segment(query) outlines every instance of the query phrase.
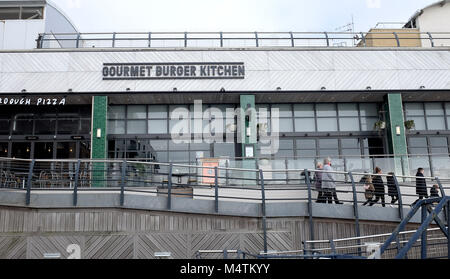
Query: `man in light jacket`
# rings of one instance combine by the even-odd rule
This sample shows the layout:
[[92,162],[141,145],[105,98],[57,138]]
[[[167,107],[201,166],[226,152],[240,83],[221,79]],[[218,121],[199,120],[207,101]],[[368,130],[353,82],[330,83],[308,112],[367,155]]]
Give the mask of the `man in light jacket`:
[[331,160],[330,158],[326,158],[325,160],[324,158],[324,166],[323,168],[324,172],[322,175],[322,187],[325,195],[325,199],[327,203],[332,203],[332,202],[333,196],[336,204],[343,204],[338,199],[336,192],[336,186],[334,177],[334,173],[332,173],[333,169],[331,166]]

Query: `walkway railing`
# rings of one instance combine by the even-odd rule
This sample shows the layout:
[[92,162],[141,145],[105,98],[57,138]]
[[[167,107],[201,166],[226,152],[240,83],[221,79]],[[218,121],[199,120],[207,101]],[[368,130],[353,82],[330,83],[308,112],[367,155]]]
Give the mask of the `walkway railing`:
[[283,32],[127,32],[99,33],[46,33],[40,34],[37,40],[37,48],[115,48],[197,48],[201,47],[208,48],[235,48],[256,47],[260,48],[269,47],[375,47],[423,47],[450,46],[450,32],[418,32],[413,29],[404,29],[397,32]]
[[[77,206],[80,191],[103,191],[116,192],[120,197],[120,205],[125,206],[125,193],[137,193],[143,195],[167,197],[167,210],[172,210],[172,197],[214,201],[214,213],[220,213],[220,203],[224,201],[255,203],[260,204],[264,238],[263,252],[267,252],[266,224],[266,203],[292,203],[307,202],[310,227],[310,240],[314,240],[314,203],[333,202],[352,206],[355,222],[355,237],[361,237],[359,225],[359,212],[362,206],[390,206],[398,209],[398,221],[403,221],[403,208],[412,205],[418,201],[416,180],[426,185],[421,195],[426,196],[436,195],[444,198],[450,191],[450,179],[440,179],[436,177],[417,178],[413,176],[400,176],[381,174],[374,175],[365,173],[300,169],[265,170],[259,169],[229,168],[208,165],[202,166],[165,163],[109,160],[31,160],[0,158],[0,187],[25,192],[25,205],[31,205],[31,193],[52,190],[73,192],[73,206]],[[370,198],[364,186],[371,183],[364,182],[371,176],[375,189]],[[278,173],[288,173],[287,177],[281,177],[285,184],[279,184]],[[378,178],[379,183],[374,182]]]

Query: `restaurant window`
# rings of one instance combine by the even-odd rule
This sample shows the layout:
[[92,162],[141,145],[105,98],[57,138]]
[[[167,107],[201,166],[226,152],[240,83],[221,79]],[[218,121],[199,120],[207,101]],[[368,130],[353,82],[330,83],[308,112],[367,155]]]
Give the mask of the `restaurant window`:
[[144,105],[131,105],[127,106],[127,134],[146,134],[147,132],[147,126],[146,119],[147,115],[146,106]]
[[446,130],[450,119],[448,116],[450,111],[450,103],[434,102],[427,102],[425,103],[405,103],[404,106],[405,116],[406,120],[413,120],[415,125],[413,129],[418,131],[423,130]]
[[13,128],[12,130],[14,135],[32,135],[33,133],[33,114],[17,114],[14,118]]
[[8,157],[8,142],[0,142],[0,157]]
[[342,104],[338,104],[339,124],[339,130],[342,131],[358,131],[360,130],[360,126],[358,110],[358,105],[355,103],[349,104],[351,103],[344,103]]
[[[319,104],[289,104],[277,105],[259,104],[256,106],[258,114],[260,108],[267,108],[270,114],[270,109],[277,108],[280,110],[279,124],[280,126],[280,132],[299,132],[303,133],[314,132],[335,132],[339,131],[346,132],[373,131],[375,122],[379,120],[378,104],[374,103],[341,103],[337,104],[327,103]],[[258,125],[264,121],[258,119]],[[272,114],[272,126],[274,121]]]
[[168,115],[167,106],[163,105],[149,105],[148,108],[148,133],[151,134],[167,134],[168,132]]
[[314,105],[312,104],[295,104],[294,107],[295,127],[295,131],[298,132],[315,132],[316,130],[315,116]]
[[11,124],[10,116],[0,116],[0,135],[9,135],[10,133],[10,122]]

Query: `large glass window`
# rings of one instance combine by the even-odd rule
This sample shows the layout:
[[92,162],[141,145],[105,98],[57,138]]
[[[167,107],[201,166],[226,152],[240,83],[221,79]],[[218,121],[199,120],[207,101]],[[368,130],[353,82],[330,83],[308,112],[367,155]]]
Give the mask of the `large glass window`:
[[360,129],[359,119],[358,106],[359,105],[355,103],[353,104],[342,103],[344,104],[338,104],[339,123],[340,131],[359,131]]
[[11,124],[10,117],[8,116],[0,116],[0,135],[9,135],[10,133],[10,122]]
[[315,114],[314,105],[312,104],[295,104],[294,107],[295,127],[295,131],[298,132],[315,132],[316,130]]
[[146,107],[145,105],[130,105],[128,106],[127,107],[127,134],[146,134],[147,132],[147,121],[145,120],[147,116],[147,112]]
[[[291,105],[287,104],[283,104],[281,105],[272,105],[273,110],[274,109],[278,109],[279,111],[279,131],[280,133],[287,132],[293,132],[294,130],[293,131],[292,109]],[[272,121],[272,128],[274,124]]]
[[16,135],[32,135],[33,133],[33,114],[17,114],[14,119],[13,128],[13,134]]
[[8,157],[8,142],[0,142],[0,157]]
[[448,117],[450,111],[450,107],[449,103],[435,102],[428,102],[424,103],[404,103],[405,116],[406,120],[413,120],[415,125],[414,130],[444,130],[448,129],[448,124],[450,120],[450,117]]
[[[319,104],[275,104],[271,105],[267,104],[258,104],[256,107],[258,111],[261,108],[267,108],[270,113],[270,108],[278,108],[280,112],[279,122],[280,132],[334,132],[341,131],[345,132],[370,131],[374,131],[374,124],[379,118],[377,104],[373,103],[341,103],[337,104],[325,103]],[[272,125],[276,122],[272,114]],[[258,124],[263,120],[258,120]]]
[[167,106],[163,105],[151,105],[149,106],[148,107],[148,133],[151,134],[167,134],[168,130],[168,115]]

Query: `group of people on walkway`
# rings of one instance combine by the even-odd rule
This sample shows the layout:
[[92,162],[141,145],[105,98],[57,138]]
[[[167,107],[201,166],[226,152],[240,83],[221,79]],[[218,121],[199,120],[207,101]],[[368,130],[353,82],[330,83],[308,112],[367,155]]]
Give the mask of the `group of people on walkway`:
[[[342,204],[337,197],[335,175],[332,166],[330,158],[325,158],[323,164],[319,162],[317,165],[317,170],[323,170],[321,171],[316,171],[314,175],[314,184],[318,194],[316,202],[319,203],[332,203],[334,198],[335,204]],[[364,205],[372,206],[380,201],[383,207],[386,207],[385,196],[385,185],[382,178],[382,171],[380,167],[376,167],[373,174],[367,174],[363,176],[359,182],[364,188],[364,193],[366,200],[363,204]],[[416,175],[416,194],[420,197],[410,206],[414,206],[419,200],[429,197],[427,190],[426,180],[424,177],[424,168],[418,168]],[[387,194],[391,197],[390,206],[392,207],[399,199],[399,195],[396,181],[393,172],[389,172],[386,177],[386,183],[388,190]],[[439,187],[436,183],[430,190],[430,197],[439,197],[438,191]]]

